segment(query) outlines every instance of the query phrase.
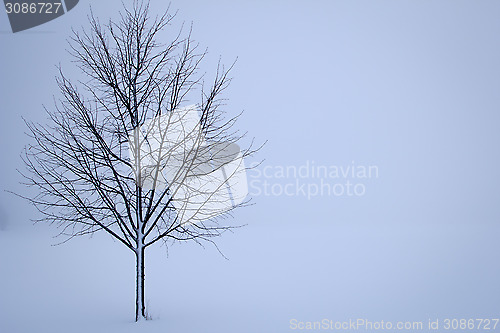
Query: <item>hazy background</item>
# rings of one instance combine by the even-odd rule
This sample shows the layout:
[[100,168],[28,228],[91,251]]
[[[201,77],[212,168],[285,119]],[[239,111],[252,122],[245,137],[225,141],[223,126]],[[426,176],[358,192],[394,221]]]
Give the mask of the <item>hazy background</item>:
[[[210,51],[203,68],[210,78],[220,55],[227,65],[238,59],[226,109],[235,113],[245,110],[238,127],[268,144],[254,160],[266,159],[261,166],[298,166],[312,160],[317,165],[377,165],[379,178],[366,180],[366,195],[358,197],[255,196],[255,205],[237,212],[233,223],[249,225],[217,240],[228,262],[212,246],[174,245],[166,256],[164,247],[151,250],[147,259],[146,287],[150,313],[156,320],[141,326],[131,323],[134,312],[134,257],[123,247],[103,234],[91,239],[81,238],[55,248],[55,228],[28,222],[37,213],[29,205],[3,190],[23,191],[16,168],[22,167],[19,155],[27,140],[22,119],[46,121],[42,105],[51,106],[56,95],[55,66],[61,62],[68,77],[79,76],[65,50],[71,29],[86,25],[89,3],[100,18],[116,17],[121,1],[83,1],[63,17],[27,31],[12,35],[6,13],[0,13],[1,143],[0,188],[0,332],[125,332],[129,331],[174,332],[288,332],[290,318],[304,321],[366,318],[370,320],[423,321],[430,319],[499,317],[500,271],[498,264],[500,245],[499,165],[500,159],[500,1],[414,1],[172,1],[171,8],[180,11],[172,29],[193,22],[193,38]],[[162,1],[152,1],[153,13],[168,6]],[[278,184],[291,180],[271,179]]]

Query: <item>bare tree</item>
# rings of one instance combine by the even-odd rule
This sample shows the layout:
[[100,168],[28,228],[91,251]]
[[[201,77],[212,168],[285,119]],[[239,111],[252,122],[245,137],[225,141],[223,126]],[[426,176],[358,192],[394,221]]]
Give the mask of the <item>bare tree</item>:
[[144,287],[145,249],[156,243],[172,241],[207,241],[213,243],[212,238],[231,228],[222,221],[236,208],[246,205],[246,184],[244,158],[255,152],[251,143],[243,150],[237,145],[244,136],[233,128],[239,116],[227,117],[222,109],[224,102],[221,94],[230,84],[229,71],[219,64],[214,77],[209,85],[204,85],[204,75],[197,73],[207,51],[199,52],[188,31],[184,37],[181,27],[169,43],[158,42],[159,32],[169,32],[173,16],[167,11],[162,15],[151,18],[148,3],[136,0],[131,9],[124,8],[119,19],[102,24],[92,13],[89,17],[90,29],[72,33],[69,52],[86,79],[73,82],[60,71],[57,81],[62,97],[48,110],[48,124],[27,122],[32,143],[26,147],[23,159],[28,169],[23,174],[26,184],[35,188],[34,195],[24,195],[43,215],[38,221],[54,222],[68,239],[104,230],[134,253],[136,261],[136,320],[146,318]]

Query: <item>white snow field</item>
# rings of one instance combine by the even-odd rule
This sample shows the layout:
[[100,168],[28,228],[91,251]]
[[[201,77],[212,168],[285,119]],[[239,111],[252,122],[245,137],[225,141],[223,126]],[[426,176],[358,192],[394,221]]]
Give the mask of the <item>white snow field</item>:
[[163,248],[155,248],[147,255],[146,296],[149,301],[149,311],[153,321],[134,323],[134,258],[126,249],[103,234],[90,239],[78,238],[59,246],[52,246],[54,229],[43,225],[15,227],[0,232],[0,332],[94,333],[155,332],[291,332],[289,320],[314,321],[326,319],[343,320],[362,318],[373,320],[406,320],[427,322],[429,318],[498,317],[500,293],[498,260],[500,227],[496,226],[428,225],[401,228],[396,226],[332,224],[328,227],[311,224],[308,229],[296,224],[285,227],[283,223],[267,226],[262,223],[256,223],[219,238],[219,244],[229,260],[223,259],[211,245],[205,248],[190,244],[177,244],[170,249],[168,259]]

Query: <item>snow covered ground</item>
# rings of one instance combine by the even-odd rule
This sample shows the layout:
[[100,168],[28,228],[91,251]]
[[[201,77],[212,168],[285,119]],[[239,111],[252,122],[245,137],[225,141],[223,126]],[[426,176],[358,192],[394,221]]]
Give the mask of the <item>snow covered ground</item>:
[[315,226],[304,228],[297,225],[287,228],[257,224],[223,236],[218,242],[229,260],[223,259],[214,248],[183,244],[172,247],[167,258],[164,248],[153,249],[147,258],[147,297],[152,321],[134,324],[134,257],[104,234],[90,239],[79,238],[60,246],[52,246],[54,230],[40,225],[15,228],[0,232],[0,331],[5,332],[220,332],[290,332],[290,320],[315,321],[324,319],[341,320],[364,318],[372,320],[406,320],[427,322],[429,318],[498,317],[500,295],[498,257],[500,227],[433,226],[429,225],[403,230],[396,227],[333,225],[327,228]]

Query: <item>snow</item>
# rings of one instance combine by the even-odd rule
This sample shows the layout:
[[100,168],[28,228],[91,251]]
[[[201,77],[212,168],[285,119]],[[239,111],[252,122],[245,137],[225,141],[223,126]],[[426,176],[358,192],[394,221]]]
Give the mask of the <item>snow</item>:
[[60,246],[52,246],[54,229],[41,225],[13,228],[0,232],[1,273],[0,326],[1,332],[200,332],[288,332],[290,319],[307,321],[364,317],[374,320],[424,320],[436,316],[497,316],[500,289],[496,287],[500,272],[495,263],[500,246],[497,241],[499,226],[427,225],[406,229],[334,224],[318,233],[293,225],[287,228],[256,223],[220,238],[219,243],[229,260],[224,259],[213,247],[202,248],[192,244],[178,244],[170,248],[168,258],[164,248],[154,248],[146,253],[146,296],[152,321],[134,323],[135,271],[134,253],[104,234],[89,239],[80,237]]

